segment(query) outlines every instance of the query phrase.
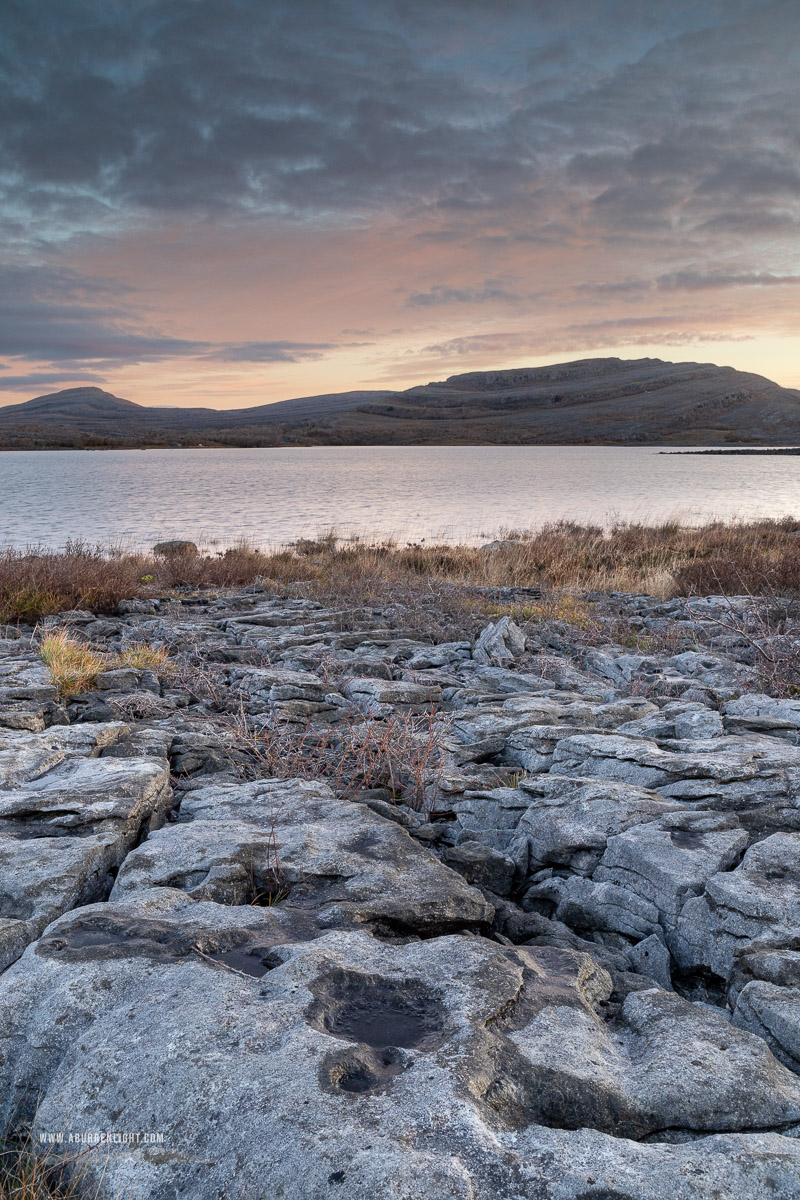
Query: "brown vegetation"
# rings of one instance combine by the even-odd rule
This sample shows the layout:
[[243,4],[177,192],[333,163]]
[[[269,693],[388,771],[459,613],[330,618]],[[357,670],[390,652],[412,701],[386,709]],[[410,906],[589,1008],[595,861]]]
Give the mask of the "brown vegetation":
[[[79,1196],[89,1197],[87,1193],[81,1190],[81,1160],[86,1151],[78,1151],[75,1155],[45,1156],[36,1153],[32,1136],[24,1131],[17,1134],[9,1132],[0,1141],[0,1200],[78,1200]],[[93,1188],[91,1196],[96,1194]]]
[[386,789],[418,812],[429,811],[438,797],[438,777],[443,765],[443,741],[448,725],[432,709],[424,715],[392,713],[385,721],[354,715],[333,726],[300,727],[278,724],[253,731],[244,717],[236,723],[237,745],[246,746],[269,777],[293,779],[326,780],[338,795],[349,799],[362,789]]
[[645,592],[661,596],[747,592],[793,593],[800,590],[800,532],[794,518],[748,522],[714,522],[695,529],[670,522],[661,525],[619,524],[610,530],[559,521],[532,532],[507,532],[491,547],[382,543],[328,536],[269,554],[241,545],[220,553],[161,557],[117,551],[111,553],[80,543],[68,544],[63,552],[7,550],[0,555],[0,622],[33,622],[47,615],[71,609],[113,613],[121,600],[163,594],[177,588],[239,588],[258,582],[276,592],[289,586],[307,596],[347,607],[396,607],[399,616],[438,618],[445,634],[452,614],[457,618],[476,605],[469,588],[503,587]]

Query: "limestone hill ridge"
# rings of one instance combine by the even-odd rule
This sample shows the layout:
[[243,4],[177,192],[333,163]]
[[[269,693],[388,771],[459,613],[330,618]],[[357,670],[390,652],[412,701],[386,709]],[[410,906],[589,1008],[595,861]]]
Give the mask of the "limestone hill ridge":
[[96,387],[71,388],[0,409],[0,444],[9,447],[98,444],[121,445],[432,444],[772,444],[800,444],[800,391],[782,387],[762,376],[708,363],[673,363],[655,359],[597,358],[533,368],[471,372],[404,390],[363,390],[304,397],[242,409],[145,407]]

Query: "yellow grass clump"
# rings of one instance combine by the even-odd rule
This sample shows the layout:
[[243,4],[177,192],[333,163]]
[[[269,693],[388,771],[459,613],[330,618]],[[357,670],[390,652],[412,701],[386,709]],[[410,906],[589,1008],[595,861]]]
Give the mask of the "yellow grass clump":
[[94,688],[100,672],[125,667],[132,667],[138,670],[148,670],[160,675],[167,673],[169,662],[167,649],[141,644],[135,645],[116,655],[103,654],[76,640],[67,629],[63,628],[44,634],[39,643],[40,656],[52,673],[60,696],[76,695]]
[[40,641],[39,650],[41,658],[49,668],[53,676],[60,695],[73,695],[89,690],[94,686],[98,675],[108,667],[108,660],[100,654],[70,637],[66,629],[60,629],[44,635]]
[[143,671],[150,671],[157,675],[167,673],[169,657],[168,652],[164,647],[155,647],[142,643],[127,648],[114,658],[113,666],[130,667]]

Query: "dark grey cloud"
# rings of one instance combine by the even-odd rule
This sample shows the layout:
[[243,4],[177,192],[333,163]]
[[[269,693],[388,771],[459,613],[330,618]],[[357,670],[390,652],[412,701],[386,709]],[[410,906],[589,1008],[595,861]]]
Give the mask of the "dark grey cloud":
[[59,389],[74,383],[84,384],[88,383],[105,384],[105,376],[81,370],[79,374],[72,375],[62,372],[45,372],[35,371],[20,375],[0,375],[0,392],[28,388],[32,389],[47,385],[58,385]]
[[[362,229],[376,213],[410,230],[437,255],[483,255],[466,287],[425,274],[404,280],[408,308],[531,305],[544,288],[596,304],[657,293],[786,288],[797,282],[793,254],[800,225],[800,5],[794,0],[477,0],[5,0],[0,7],[0,235],[17,264],[0,275],[0,353],[12,360],[103,370],[110,365],[192,357],[224,363],[294,363],[332,353],[335,343],[271,339],[221,345],[175,336],[136,315],[147,297],[37,263],[58,261],[59,244],[80,248],[86,236],[191,225],[203,235],[239,227],[260,232],[288,220],[303,227],[343,222]],[[561,281],[556,264],[547,280],[525,285],[491,277],[509,269],[549,247],[607,255],[583,291]],[[473,336],[442,343],[442,355],[472,353]],[[679,324],[657,327],[678,339],[696,336]],[[492,264],[494,250],[515,256],[513,266]],[[604,334],[585,325],[586,345]]]
[[152,361],[202,352],[209,349],[208,344],[145,331],[136,328],[123,302],[125,290],[101,280],[81,277],[69,271],[46,267],[6,266],[0,268],[0,353],[12,358],[57,363],[116,363]]
[[[0,352],[13,360],[56,363],[63,369],[60,373],[34,382],[56,382],[66,368],[80,372],[80,378],[87,379],[92,368],[199,356],[221,362],[288,363],[314,359],[335,348],[335,344],[285,341],[257,341],[238,343],[215,343],[168,336],[137,328],[137,322],[124,303],[127,291],[103,280],[80,276],[63,268],[0,266]],[[0,386],[10,386],[10,376],[0,376]]]
[[126,0],[125,5],[98,0],[5,0],[0,17],[0,147],[5,168],[6,219],[34,207],[44,221],[98,227],[138,215],[179,211],[222,213],[248,220],[260,213],[324,214],[421,204],[466,217],[507,208],[533,218],[555,203],[565,185],[590,199],[598,223],[653,230],[688,202],[703,216],[723,198],[761,203],[797,195],[797,172],[785,157],[796,136],[797,71],[786,60],[787,39],[800,28],[800,10],[794,0],[677,0],[668,6],[645,0],[504,0],[441,0],[436,5],[396,0]]

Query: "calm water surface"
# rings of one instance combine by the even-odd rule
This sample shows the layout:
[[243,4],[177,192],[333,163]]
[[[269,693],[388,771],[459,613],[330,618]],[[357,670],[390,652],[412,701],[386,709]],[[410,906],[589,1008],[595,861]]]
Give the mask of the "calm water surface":
[[331,447],[325,448],[192,450],[0,452],[0,544],[61,546],[69,538],[142,547],[169,536],[188,538],[208,546],[229,544],[241,537],[270,546],[335,527],[341,534],[394,535],[401,539],[475,540],[504,528],[529,528],[560,517],[608,525],[616,519],[659,520],[676,516],[694,524],[712,517],[800,516],[800,456],[671,456],[651,447]]

